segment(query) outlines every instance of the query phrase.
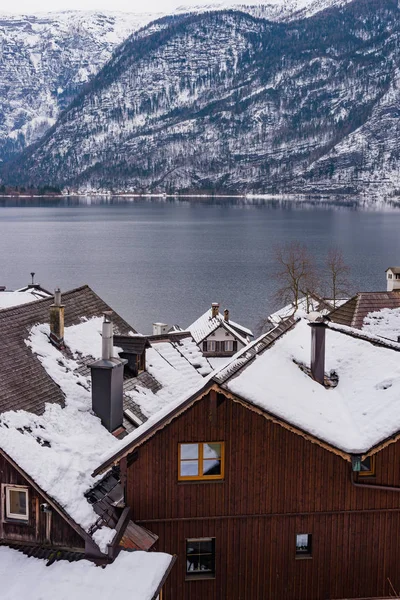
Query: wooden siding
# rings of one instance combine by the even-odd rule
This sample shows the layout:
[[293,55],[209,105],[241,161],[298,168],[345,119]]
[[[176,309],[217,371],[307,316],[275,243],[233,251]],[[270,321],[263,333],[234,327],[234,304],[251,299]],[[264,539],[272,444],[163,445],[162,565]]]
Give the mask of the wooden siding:
[[[389,593],[389,577],[396,589],[400,589],[400,546],[398,542],[400,521],[400,493],[356,488],[351,484],[351,465],[339,456],[270,421],[237,403],[220,395],[215,399],[211,393],[157,434],[138,450],[137,459],[129,465],[127,477],[127,500],[132,509],[134,518],[159,536],[157,549],[178,555],[178,560],[166,584],[165,600],[287,600],[329,600],[333,598],[383,596]],[[178,482],[178,443],[225,441],[225,481],[197,482]],[[217,573],[215,580],[185,581],[185,539],[198,537],[216,537]],[[400,487],[400,445],[395,442],[376,455],[376,478],[363,481]],[[311,533],[313,537],[313,558],[295,558],[295,538],[297,533]]]
[[40,511],[40,505],[47,502],[1,454],[0,457],[0,483],[5,484],[12,484],[26,486],[29,491],[29,522],[6,521],[6,517],[4,501],[1,503],[0,524],[0,540],[11,542],[24,542],[35,544],[48,544],[55,547],[84,549],[85,544],[83,540],[59,514],[54,510],[50,513],[51,519],[50,540],[47,540],[46,529],[46,518],[50,518],[45,513]]

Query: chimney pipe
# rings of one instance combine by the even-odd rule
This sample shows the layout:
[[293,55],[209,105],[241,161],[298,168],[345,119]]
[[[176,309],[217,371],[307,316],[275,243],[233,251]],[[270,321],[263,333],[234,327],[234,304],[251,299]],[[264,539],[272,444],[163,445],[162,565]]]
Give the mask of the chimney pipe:
[[94,363],[90,365],[91,370],[92,392],[92,408],[94,413],[100,418],[103,425],[108,431],[113,432],[122,426],[123,420],[123,384],[124,366],[128,360],[113,357],[113,326],[111,317],[113,312],[105,310],[102,328],[102,358]]
[[61,302],[61,292],[59,288],[57,288],[54,293],[54,301],[50,308],[50,340],[53,345],[59,349],[64,347],[64,306]]
[[224,320],[227,322],[229,322],[229,311],[230,310],[226,309],[224,311]]
[[[308,324],[311,328],[311,374],[314,380],[324,386],[325,362],[325,342],[327,325],[323,320],[323,316],[320,316],[321,320],[316,320]],[[316,314],[310,312],[310,316]]]
[[104,315],[104,320],[102,326],[102,360],[110,360],[113,356],[113,326],[111,317],[113,313],[110,311],[106,311],[102,314]]
[[212,318],[214,318],[219,315],[219,303],[213,302],[211,308]]

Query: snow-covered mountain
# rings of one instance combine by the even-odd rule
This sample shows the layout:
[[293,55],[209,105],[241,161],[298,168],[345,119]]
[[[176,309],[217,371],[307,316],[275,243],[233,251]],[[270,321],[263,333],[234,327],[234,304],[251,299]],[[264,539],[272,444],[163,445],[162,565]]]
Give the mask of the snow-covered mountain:
[[3,179],[11,184],[51,184],[79,190],[150,191],[184,191],[213,190],[234,192],[313,191],[363,191],[367,189],[392,191],[400,187],[400,115],[400,11],[396,0],[356,0],[318,13],[305,19],[274,23],[239,11],[203,12],[166,17],[137,32],[116,50],[111,60],[72,103],[42,140],[4,170]]
[[114,49],[134,31],[147,24],[158,15],[142,14],[106,13],[67,11],[68,12],[42,14],[37,16],[0,14],[0,161],[8,158],[39,138],[56,120],[61,110],[67,106],[86,82],[94,76],[110,57]]

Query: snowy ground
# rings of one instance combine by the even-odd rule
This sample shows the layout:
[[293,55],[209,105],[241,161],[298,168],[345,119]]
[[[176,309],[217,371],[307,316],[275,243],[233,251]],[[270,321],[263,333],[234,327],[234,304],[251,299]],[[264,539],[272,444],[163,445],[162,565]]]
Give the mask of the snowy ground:
[[0,569],[1,591],[0,595],[2,600],[16,600],[20,598],[29,598],[29,600],[108,600],[112,598],[127,598],[131,600],[151,600],[156,592],[163,577],[171,561],[171,556],[163,553],[129,552],[122,552],[114,562],[103,569],[86,560],[73,563],[65,561],[56,562],[50,567],[46,567],[46,561],[34,558],[29,558],[17,551],[4,547],[0,547]]

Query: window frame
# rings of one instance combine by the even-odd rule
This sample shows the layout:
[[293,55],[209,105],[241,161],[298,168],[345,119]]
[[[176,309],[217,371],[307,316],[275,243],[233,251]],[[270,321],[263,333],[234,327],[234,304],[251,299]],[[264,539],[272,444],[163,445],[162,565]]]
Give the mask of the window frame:
[[[30,515],[29,512],[29,488],[26,486],[15,485],[9,484],[11,485],[6,484],[4,492],[5,494],[5,521],[17,521],[25,523],[29,522]],[[21,492],[25,493],[26,499],[26,512],[24,515],[13,513],[11,510],[11,500],[10,493],[14,491],[15,492]]]
[[216,352],[216,341],[214,340],[208,340],[207,343],[207,352]]
[[[197,538],[186,538],[185,543],[186,547],[185,552],[185,580],[190,581],[204,579],[202,580],[216,579],[216,537],[199,537]],[[192,543],[195,542],[211,542],[212,546],[212,550],[211,555],[213,558],[213,571],[188,571],[187,566],[188,559],[187,561],[188,554],[187,549],[188,543]],[[197,555],[200,556],[205,555],[206,553]]]
[[[233,352],[234,350],[234,341],[232,340],[225,340],[224,345],[225,343],[224,350],[226,352]],[[229,344],[231,347],[232,348],[228,348]]]
[[[178,442],[178,482],[209,481],[220,481],[224,479],[225,473],[225,443],[221,441],[211,441],[207,442],[201,441],[203,442]],[[197,460],[199,466],[198,471],[200,473],[202,469],[199,468],[203,464],[204,450],[204,445],[211,444],[219,444],[221,448],[220,465],[221,463],[221,473],[217,475],[205,475],[187,476],[181,475],[181,445],[195,445],[197,444],[198,448],[198,458],[189,460]]]
[[[312,533],[296,533],[296,537],[295,544],[296,542],[295,551],[295,558],[297,559],[308,558],[306,559],[312,558],[313,548],[313,537]],[[297,539],[299,536],[303,536],[306,535],[307,537],[307,550],[305,551],[298,551]]]
[[370,458],[370,469],[368,470],[361,470],[358,472],[358,476],[363,478],[366,477],[375,477],[376,475],[376,459],[375,455],[365,457],[364,461],[361,461],[361,465],[366,459]]

